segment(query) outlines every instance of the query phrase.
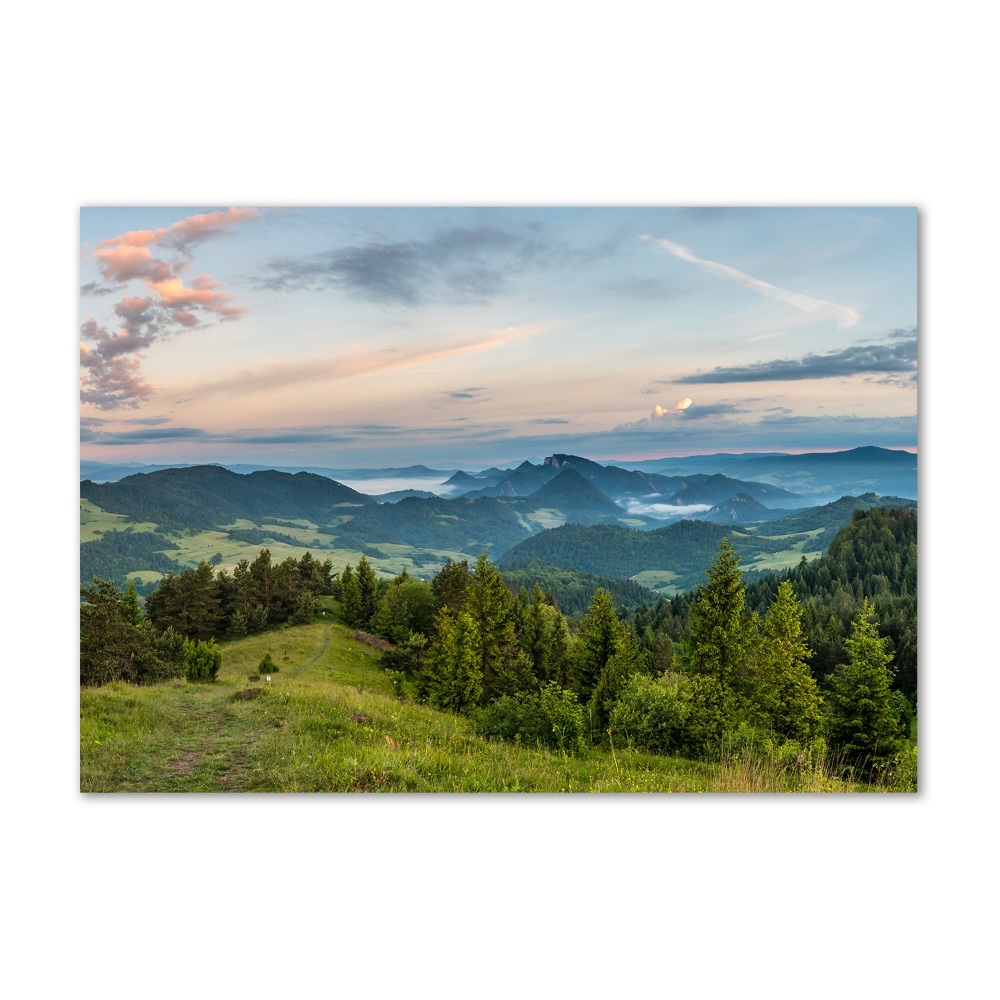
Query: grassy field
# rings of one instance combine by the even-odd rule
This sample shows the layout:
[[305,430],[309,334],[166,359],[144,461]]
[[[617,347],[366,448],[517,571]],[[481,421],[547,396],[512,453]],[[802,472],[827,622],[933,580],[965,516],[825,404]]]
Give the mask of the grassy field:
[[672,584],[678,577],[677,573],[667,570],[646,570],[631,576],[632,580],[653,591],[666,597],[674,597],[681,589]]
[[[359,550],[337,547],[334,536],[320,530],[318,526],[306,520],[288,521],[262,518],[259,524],[244,518],[219,528],[196,531],[161,531],[173,543],[163,551],[183,566],[194,568],[203,560],[210,561],[218,553],[222,558],[214,567],[232,572],[240,560],[245,558],[252,562],[264,547],[268,548],[275,564],[289,557],[298,559],[308,550],[320,561],[331,560],[336,573],[349,564],[356,565],[363,553]],[[368,560],[377,574],[395,577],[405,569],[411,576],[428,580],[441,569],[447,559],[475,561],[479,554],[394,543],[378,543],[374,548],[384,553],[383,557],[369,555]],[[80,543],[92,541],[110,531],[160,531],[152,522],[133,522],[127,516],[106,512],[91,501],[80,499]],[[298,545],[280,541],[252,544],[229,537],[226,528],[271,531],[300,540]],[[129,571],[129,578],[159,579],[162,573],[151,571]]]
[[93,541],[106,532],[124,530],[130,527],[135,531],[156,531],[156,525],[151,522],[134,522],[125,515],[107,512],[89,500],[80,499],[80,539],[81,543]]
[[[119,683],[81,690],[81,744],[80,789],[85,792],[339,792],[362,791],[464,792],[657,792],[850,791],[858,789],[821,774],[792,774],[760,761],[736,758],[715,765],[634,752],[626,748],[590,749],[575,757],[479,738],[470,720],[396,697],[375,653],[329,615],[308,625],[282,629],[223,644],[224,662],[217,684],[194,684],[179,680],[143,688]],[[268,651],[279,668],[269,682],[256,677],[256,667]]]

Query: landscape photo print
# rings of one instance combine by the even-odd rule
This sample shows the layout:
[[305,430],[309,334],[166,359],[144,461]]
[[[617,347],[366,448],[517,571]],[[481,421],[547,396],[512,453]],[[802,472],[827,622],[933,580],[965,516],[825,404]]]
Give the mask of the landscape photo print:
[[200,205],[82,207],[80,215],[80,790],[86,792],[915,792],[917,788],[917,501],[918,211],[913,207],[311,207]]

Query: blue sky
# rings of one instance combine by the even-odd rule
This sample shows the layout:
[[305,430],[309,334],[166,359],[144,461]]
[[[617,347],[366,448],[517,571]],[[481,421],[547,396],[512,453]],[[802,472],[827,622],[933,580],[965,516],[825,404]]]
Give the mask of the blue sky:
[[602,460],[727,452],[832,450],[863,445],[915,449],[917,442],[917,211],[913,208],[457,208],[304,208],[192,206],[163,208],[84,208],[81,213],[81,458],[112,462],[240,462],[277,465],[487,467],[564,451]]

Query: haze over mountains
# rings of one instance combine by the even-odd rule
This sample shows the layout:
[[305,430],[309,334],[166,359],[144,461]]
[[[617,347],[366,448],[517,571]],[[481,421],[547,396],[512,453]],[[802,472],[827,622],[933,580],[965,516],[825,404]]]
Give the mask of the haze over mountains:
[[[648,460],[595,462],[578,456],[554,454],[535,464],[528,460],[508,469],[490,468],[478,472],[458,469],[433,469],[423,465],[376,469],[292,466],[272,467],[234,464],[220,466],[242,474],[270,470],[289,473],[308,472],[354,486],[355,482],[371,484],[372,488],[353,487],[369,495],[402,494],[383,498],[393,501],[412,491],[445,495],[528,497],[568,464],[605,495],[619,502],[630,498],[670,505],[721,504],[743,492],[768,508],[806,506],[825,503],[840,496],[867,493],[915,498],[917,494],[917,456],[909,452],[873,447],[864,447],[838,452],[791,455],[778,453],[718,454]],[[97,483],[115,482],[131,475],[192,466],[183,464],[168,465],[110,464],[80,461],[80,478]],[[753,487],[725,493],[731,484],[711,478],[724,477]],[[374,488],[383,481],[399,481],[387,489]]]

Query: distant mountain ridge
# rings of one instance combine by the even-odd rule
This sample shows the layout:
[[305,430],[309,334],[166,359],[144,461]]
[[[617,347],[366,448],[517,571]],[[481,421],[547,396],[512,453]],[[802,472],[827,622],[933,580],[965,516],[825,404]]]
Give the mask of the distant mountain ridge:
[[344,504],[357,506],[376,505],[375,500],[333,480],[307,472],[287,473],[270,470],[241,474],[216,466],[192,466],[131,475],[117,482],[100,484],[85,479],[80,485],[80,495],[108,511],[163,525],[209,528],[232,523],[241,518],[255,519],[261,516],[280,517],[290,519],[302,518],[317,522],[329,520],[335,508]]
[[694,487],[706,477],[724,476],[736,483],[755,483],[756,489],[735,489],[708,502],[719,504],[744,491],[766,506],[795,506],[790,498],[780,499],[757,492],[761,488],[776,488],[798,496],[802,506],[846,495],[860,495],[867,492],[915,499],[917,495],[917,456],[906,451],[869,446],[833,452],[817,452],[798,455],[779,453],[714,454],[637,461],[613,460],[598,462],[560,452],[545,458],[540,466],[526,460],[515,468],[490,467],[477,473],[452,469],[440,470],[421,465],[376,469],[309,466],[275,467],[218,463],[113,464],[81,460],[79,478],[99,482],[114,482],[132,474],[211,464],[240,473],[269,470],[292,473],[304,471],[339,481],[387,478],[426,480],[440,477],[443,495],[454,496],[504,485],[493,496],[526,496],[568,463],[613,500],[661,494],[663,503],[693,504]]

